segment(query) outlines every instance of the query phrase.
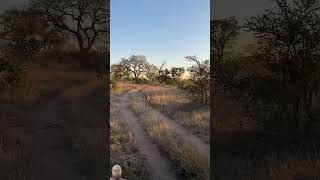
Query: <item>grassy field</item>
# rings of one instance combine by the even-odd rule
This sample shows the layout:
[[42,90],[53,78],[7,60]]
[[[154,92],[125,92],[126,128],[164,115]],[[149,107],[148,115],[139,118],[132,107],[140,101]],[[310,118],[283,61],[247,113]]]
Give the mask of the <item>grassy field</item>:
[[170,117],[172,119],[186,128],[191,130],[204,141],[209,144],[210,142],[210,130],[209,132],[210,124],[210,115],[209,106],[193,102],[185,93],[175,87],[169,87],[165,88],[159,87],[146,86],[143,91],[150,94],[150,99],[148,102],[151,106],[159,110]]
[[[60,175],[54,172],[46,173],[48,178],[50,176],[60,178],[67,174],[70,179],[82,177],[89,179],[100,178],[93,174],[103,175],[105,170],[102,156],[105,152],[102,146],[104,142],[103,135],[105,128],[101,122],[101,111],[105,115],[103,108],[105,104],[103,97],[104,91],[101,80],[96,78],[96,73],[87,71],[72,69],[64,65],[46,66],[31,64],[26,67],[25,80],[21,86],[2,92],[0,98],[0,116],[1,120],[0,131],[0,157],[1,167],[7,167],[1,169],[0,176],[9,179],[23,179],[46,178],[40,174],[50,169],[59,168],[63,169]],[[85,115],[79,115],[80,108]],[[100,113],[91,109],[101,109]],[[47,163],[43,164],[45,160]]]

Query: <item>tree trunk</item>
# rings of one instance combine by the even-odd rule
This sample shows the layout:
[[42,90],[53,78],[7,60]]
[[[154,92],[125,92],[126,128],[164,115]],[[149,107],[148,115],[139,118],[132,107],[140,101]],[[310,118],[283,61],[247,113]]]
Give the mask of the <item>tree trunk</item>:
[[79,56],[81,65],[82,66],[86,68],[90,65],[89,62],[90,62],[89,49],[87,48],[80,48],[80,58]]
[[292,110],[292,118],[288,120],[289,122],[288,121],[289,135],[291,135],[292,137],[296,137],[298,136],[297,132],[298,134],[299,122],[299,116],[298,118],[299,112],[299,108],[300,104],[299,101],[300,103],[299,99],[294,105],[293,103]]
[[136,72],[132,73],[134,74],[134,78],[136,83],[138,83],[138,74],[137,76]]
[[319,121],[315,118],[314,117],[311,113],[310,110],[310,108],[306,108],[307,112],[306,113],[309,119],[308,122],[307,120],[304,126],[304,130],[303,128],[304,132],[304,136],[308,137],[311,135],[311,131],[310,133],[312,125],[316,122],[317,122]]
[[306,137],[310,137],[311,132],[310,134],[310,132],[312,125],[314,121],[309,120],[309,121],[306,122],[304,128],[304,136]]

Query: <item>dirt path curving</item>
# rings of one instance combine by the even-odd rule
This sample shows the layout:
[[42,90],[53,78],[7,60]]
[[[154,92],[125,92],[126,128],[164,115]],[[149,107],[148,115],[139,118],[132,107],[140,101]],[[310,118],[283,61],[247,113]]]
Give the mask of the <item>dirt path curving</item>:
[[143,95],[141,91],[137,93],[132,93],[131,96],[135,96],[138,97],[140,103],[144,103],[144,111],[146,111],[150,112],[156,116],[158,120],[161,120],[165,122],[169,125],[170,128],[174,129],[175,133],[180,137],[184,139],[185,141],[189,143],[201,154],[207,157],[209,162],[210,162],[210,145],[209,145],[203,141],[198,137],[193,134],[192,131],[186,129],[159,111],[155,109],[147,104],[146,105],[143,101],[142,95]]
[[120,98],[120,105],[119,107],[120,111],[120,115],[123,120],[125,120],[129,127],[133,132],[135,136],[136,144],[137,149],[139,150],[141,154],[145,157],[147,161],[149,166],[150,166],[151,176],[153,180],[157,180],[174,179],[174,173],[170,171],[170,167],[171,167],[170,163],[164,158],[161,156],[159,151],[156,145],[154,144],[146,137],[142,128],[138,121],[137,117],[135,117],[134,113],[130,110],[129,106],[130,102],[129,94],[128,93],[124,93]]

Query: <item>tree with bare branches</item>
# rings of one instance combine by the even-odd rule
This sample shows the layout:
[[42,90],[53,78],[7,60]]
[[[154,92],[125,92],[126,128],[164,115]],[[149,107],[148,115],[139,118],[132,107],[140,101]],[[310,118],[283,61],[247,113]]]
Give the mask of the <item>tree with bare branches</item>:
[[148,69],[149,64],[146,57],[142,55],[133,55],[128,58],[122,58],[120,62],[120,65],[123,65],[127,70],[128,71],[133,74],[135,80],[138,81],[138,80],[142,74],[147,72],[147,67]]
[[215,63],[223,61],[226,49],[232,44],[234,43],[235,38],[239,35],[240,31],[240,28],[237,21],[234,17],[230,17],[232,18],[218,19],[211,21],[211,45],[211,49],[214,56],[214,61],[216,61]]
[[59,29],[50,25],[43,16],[35,14],[25,9],[18,9],[14,8],[12,9],[7,9],[4,13],[0,15],[0,40],[6,43],[8,45],[3,50],[19,59],[28,60],[34,60],[38,56],[47,52],[56,47],[63,45],[65,38],[63,32]]
[[106,0],[31,0],[31,7],[34,11],[43,15],[55,26],[60,28],[67,32],[71,33],[76,39],[79,47],[80,53],[83,59],[86,60],[88,56],[90,50],[94,45],[99,37],[104,35],[104,34],[108,33],[107,24],[109,21],[109,14],[107,2]]
[[190,92],[195,97],[204,103],[208,103],[209,99],[209,91],[210,85],[209,87],[210,81],[209,83],[210,75],[210,61],[208,60],[199,60],[198,57],[194,56],[186,56],[185,59],[193,64],[192,66],[187,69],[190,73],[192,77],[192,85],[190,86],[184,87],[184,89]]
[[163,68],[166,64],[166,61],[161,62],[163,63],[158,67],[158,76],[160,76],[164,74],[164,72]]
[[[274,88],[269,91],[263,88],[263,97],[269,92],[268,99],[281,102],[283,109],[287,109],[289,116],[287,119],[289,132],[293,135],[297,134],[302,123],[304,123],[304,133],[306,136],[310,135],[311,127],[315,122],[320,122],[317,112],[313,111],[314,100],[320,88],[320,42],[320,0],[314,0],[307,1],[299,0],[291,1],[287,0],[275,0],[276,7],[268,10],[261,15],[247,19],[246,23],[244,27],[246,31],[252,32],[258,41],[259,47],[255,55],[255,62],[263,66],[268,73],[262,77],[268,80],[263,83],[272,82],[281,88],[275,93]],[[306,119],[301,118],[304,115]]]

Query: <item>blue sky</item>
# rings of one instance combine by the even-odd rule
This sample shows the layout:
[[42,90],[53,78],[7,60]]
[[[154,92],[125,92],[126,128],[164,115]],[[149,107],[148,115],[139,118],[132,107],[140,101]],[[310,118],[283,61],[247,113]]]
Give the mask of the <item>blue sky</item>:
[[202,59],[209,59],[210,41],[210,0],[121,0],[111,0],[111,19],[110,28],[111,32],[110,36],[111,42],[111,64],[118,63],[121,57],[127,57],[131,55],[145,55],[153,64],[158,65],[165,60],[167,63],[168,67],[175,66],[188,66],[188,62],[185,61],[184,56],[195,55]]

